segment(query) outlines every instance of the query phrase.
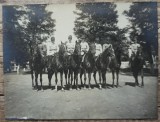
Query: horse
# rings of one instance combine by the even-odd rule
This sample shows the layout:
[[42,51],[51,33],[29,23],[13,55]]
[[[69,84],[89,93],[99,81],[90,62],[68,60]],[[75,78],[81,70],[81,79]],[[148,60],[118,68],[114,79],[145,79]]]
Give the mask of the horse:
[[102,85],[101,80],[102,79],[104,85],[106,88],[106,72],[108,68],[111,68],[112,71],[114,71],[113,64],[114,64],[116,63],[112,63],[114,59],[115,62],[115,58],[112,58],[114,53],[114,52],[111,46],[110,46],[104,50],[97,58],[95,62],[95,68],[96,66],[93,76],[96,83],[97,83],[96,77],[96,73],[98,70],[99,76],[99,88],[102,89]]
[[117,82],[116,87],[120,86],[119,85],[119,74],[121,63],[121,55],[122,51],[121,51],[120,47],[117,47],[114,51],[115,55],[112,56],[111,61],[109,67],[111,69],[112,75],[112,79],[113,81],[112,86],[114,87],[115,73],[116,71],[116,78]]
[[49,83],[49,87],[51,87],[51,80],[54,73],[55,75],[55,88],[56,92],[58,90],[57,87],[58,78],[57,77],[57,73],[60,72],[61,89],[63,91],[64,91],[63,80],[63,73],[65,73],[65,77],[67,80],[66,76],[67,78],[67,72],[64,67],[66,62],[65,61],[65,55],[66,49],[65,44],[61,42],[61,45],[59,47],[59,52],[55,53],[54,56],[48,56],[47,65],[48,77]]
[[[95,43],[90,43],[89,46],[89,51],[85,54],[84,59],[81,65],[80,73],[81,85],[85,87],[83,88],[86,88],[86,81],[87,77],[86,79],[86,73],[88,73],[88,88],[91,89],[91,82],[90,84],[91,78],[91,73],[94,71],[95,67],[95,55],[94,57],[95,51],[95,47],[96,49]],[[82,75],[84,74],[84,84],[82,80]]]
[[[30,63],[31,73],[32,83],[32,87],[36,88],[38,91],[38,75],[40,75],[41,90],[42,89],[43,91],[42,82],[42,74],[46,65],[46,59],[44,55],[42,53],[39,47],[36,47],[33,51],[32,49],[33,53],[30,58]],[[35,87],[34,84],[34,75],[35,77]]]
[[[80,67],[81,61],[81,47],[80,42],[77,42],[76,40],[75,49],[73,53],[73,54],[68,57],[68,68],[69,72],[68,77],[68,82],[70,86],[70,91],[72,88],[72,83],[74,79],[74,81],[74,85],[76,81],[76,89],[79,90],[78,85],[78,75]],[[74,74],[74,78],[73,77],[73,72]]]
[[134,54],[132,55],[130,60],[131,70],[133,74],[133,76],[135,79],[135,85],[138,86],[139,86],[138,77],[139,72],[140,72],[142,81],[141,84],[141,86],[144,86],[144,81],[143,80],[144,76],[143,71],[143,65],[145,65],[145,62],[144,57],[142,51],[142,49],[139,49],[136,54]]

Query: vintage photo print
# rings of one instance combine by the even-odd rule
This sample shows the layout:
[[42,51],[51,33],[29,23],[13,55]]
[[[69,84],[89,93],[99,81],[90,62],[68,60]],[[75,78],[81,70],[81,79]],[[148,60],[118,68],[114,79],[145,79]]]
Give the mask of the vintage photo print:
[[157,80],[158,70],[157,66],[158,60],[158,49],[157,2],[128,3],[100,2],[94,2],[92,3],[52,4],[9,5],[3,5],[3,41],[4,63],[5,95],[5,115],[6,119],[52,119],[56,120],[67,119],[157,119]]

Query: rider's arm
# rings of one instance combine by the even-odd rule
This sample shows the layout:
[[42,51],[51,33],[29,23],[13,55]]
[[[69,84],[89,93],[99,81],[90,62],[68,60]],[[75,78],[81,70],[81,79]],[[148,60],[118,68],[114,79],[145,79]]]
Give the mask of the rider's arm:
[[57,47],[57,52],[59,52],[59,46],[57,44],[56,49]]
[[102,54],[102,46],[100,44],[100,51]]
[[86,50],[88,53],[89,50],[89,46],[87,42],[86,44]]

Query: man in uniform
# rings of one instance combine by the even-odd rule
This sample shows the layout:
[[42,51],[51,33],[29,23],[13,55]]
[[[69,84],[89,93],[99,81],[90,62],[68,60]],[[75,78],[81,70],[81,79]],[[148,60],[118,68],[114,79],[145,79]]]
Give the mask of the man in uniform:
[[47,45],[47,56],[55,56],[53,55],[59,51],[59,47],[58,44],[55,43],[55,38],[53,36],[51,39],[51,42],[48,42]]
[[96,48],[95,55],[95,61],[96,61],[98,57],[98,55],[99,57],[102,52],[102,48],[101,44],[95,43]]
[[68,62],[70,58],[70,57],[73,53],[75,49],[75,43],[72,42],[72,36],[70,34],[68,37],[69,42],[68,40],[68,43],[66,45],[66,49],[68,57]]
[[141,46],[139,46],[141,45],[136,42],[138,41],[133,42],[130,46],[131,52],[131,56],[136,55],[138,50],[139,50]]
[[132,59],[133,60],[132,58],[137,55],[138,49],[139,51],[141,47],[140,44],[137,43],[137,41],[134,42],[133,41],[129,48],[129,66]]

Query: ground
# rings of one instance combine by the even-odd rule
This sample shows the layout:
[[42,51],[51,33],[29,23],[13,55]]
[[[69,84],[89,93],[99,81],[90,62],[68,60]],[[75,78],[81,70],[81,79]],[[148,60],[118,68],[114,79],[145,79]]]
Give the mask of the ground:
[[[48,81],[47,74],[43,74],[43,83],[45,90],[43,91],[37,91],[32,89],[31,80],[30,74],[20,74],[18,75],[14,73],[5,74],[5,92],[6,96],[5,100],[6,104],[5,103],[6,109],[6,118],[11,119],[17,118],[22,119],[125,119],[135,119],[156,118],[157,116],[157,77],[153,76],[144,76],[144,87],[134,86],[134,77],[128,74],[120,73],[119,83],[120,87],[116,88],[108,87],[105,89],[100,90],[93,85],[91,90],[86,89],[78,90],[74,89],[71,91],[67,90],[63,91],[60,90],[56,92],[55,90],[47,89]],[[107,73],[107,84],[112,84],[112,77],[111,73]],[[52,82],[53,87],[55,82],[53,77]],[[95,83],[92,76],[92,84],[96,84]],[[57,83],[60,85],[60,82]]]

